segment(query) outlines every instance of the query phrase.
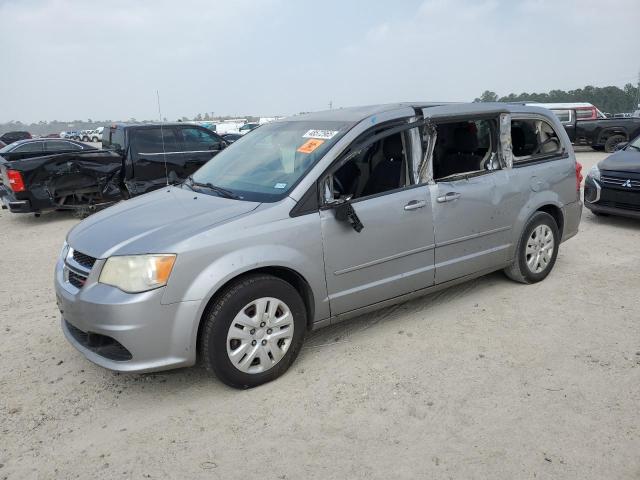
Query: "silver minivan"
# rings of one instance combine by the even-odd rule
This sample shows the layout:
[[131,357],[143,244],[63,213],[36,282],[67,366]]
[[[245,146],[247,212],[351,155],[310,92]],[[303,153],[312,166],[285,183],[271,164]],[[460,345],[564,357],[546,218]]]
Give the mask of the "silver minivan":
[[296,116],[259,127],[210,160],[188,180],[121,203],[89,217],[69,232],[55,269],[55,285],[65,338],[91,361],[116,371],[145,372],[193,365],[198,359],[228,385],[243,388],[259,385],[285,373],[299,352],[306,332],[502,269],[514,280],[530,284],[544,279],[554,266],[560,243],[577,234],[582,207],[579,197],[581,174],[568,138],[554,114],[546,109],[515,104],[442,104],[414,103],[350,108]]

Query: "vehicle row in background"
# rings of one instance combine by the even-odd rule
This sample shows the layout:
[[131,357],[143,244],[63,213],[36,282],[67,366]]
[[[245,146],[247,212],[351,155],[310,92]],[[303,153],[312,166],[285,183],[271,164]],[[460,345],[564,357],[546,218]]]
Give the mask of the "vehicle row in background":
[[[43,151],[34,157],[8,161],[0,156],[0,198],[4,207],[15,213],[39,212],[55,209],[87,209],[91,210],[171,184],[180,183],[225,147],[227,143],[218,135],[203,127],[181,123],[173,124],[115,124],[105,128],[103,132],[103,149],[87,148],[54,153],[45,149],[53,140],[41,139]],[[76,146],[77,142],[65,140]]]
[[640,118],[635,117],[615,118],[609,118],[593,105],[589,103],[581,102],[577,103],[531,103],[527,105],[544,107],[553,111],[558,117],[566,131],[573,145],[584,145],[589,146],[598,151],[614,152],[617,144],[622,142],[626,142],[640,135]]
[[[92,142],[96,143],[102,141],[102,135],[104,128],[102,126],[92,130],[70,131],[64,131],[59,134],[59,137],[68,139],[81,141],[86,142]],[[50,138],[56,135],[54,133],[47,137],[51,137]]]

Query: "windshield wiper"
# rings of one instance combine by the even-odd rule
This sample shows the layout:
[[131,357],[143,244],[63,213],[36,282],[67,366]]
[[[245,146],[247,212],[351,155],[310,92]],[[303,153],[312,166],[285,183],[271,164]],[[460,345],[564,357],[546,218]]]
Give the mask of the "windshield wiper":
[[191,175],[186,179],[189,181],[189,185],[201,188],[206,188],[213,191],[223,197],[238,200],[243,198],[236,194],[231,191],[219,186],[217,186],[209,182],[196,182]]
[[632,144],[629,144],[628,146],[637,150],[640,151],[640,147],[637,146]]

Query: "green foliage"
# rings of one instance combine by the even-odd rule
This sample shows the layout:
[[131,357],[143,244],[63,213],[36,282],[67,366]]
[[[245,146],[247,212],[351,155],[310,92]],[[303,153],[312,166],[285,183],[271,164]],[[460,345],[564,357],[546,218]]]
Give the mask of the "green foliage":
[[545,103],[578,102],[590,102],[604,112],[611,113],[618,113],[631,112],[637,109],[638,95],[638,87],[631,84],[626,84],[622,89],[616,86],[597,87],[591,86],[586,86],[583,88],[567,91],[559,90],[552,90],[546,93],[529,93],[525,92],[518,94],[513,93],[499,98],[495,93],[487,90],[478,98],[473,101],[478,102],[496,101],[505,102],[538,102]]

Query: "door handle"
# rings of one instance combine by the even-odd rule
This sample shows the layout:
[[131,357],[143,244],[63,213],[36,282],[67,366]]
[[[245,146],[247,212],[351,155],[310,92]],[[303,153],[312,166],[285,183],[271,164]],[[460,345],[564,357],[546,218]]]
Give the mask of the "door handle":
[[423,201],[413,200],[404,206],[404,210],[409,211],[418,209],[422,208],[426,206],[426,201]]
[[442,203],[454,201],[461,197],[461,194],[457,192],[449,192],[444,195],[436,198],[438,203]]

